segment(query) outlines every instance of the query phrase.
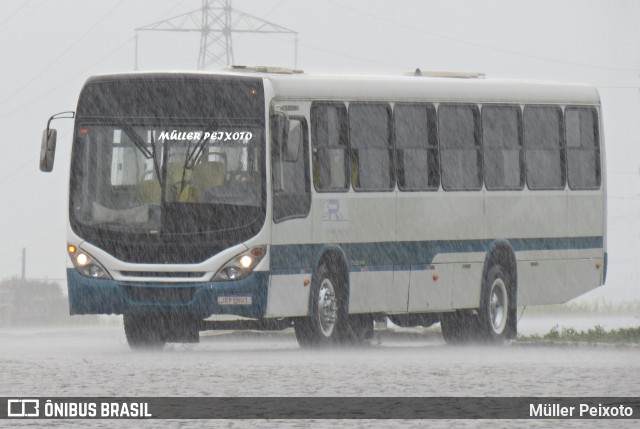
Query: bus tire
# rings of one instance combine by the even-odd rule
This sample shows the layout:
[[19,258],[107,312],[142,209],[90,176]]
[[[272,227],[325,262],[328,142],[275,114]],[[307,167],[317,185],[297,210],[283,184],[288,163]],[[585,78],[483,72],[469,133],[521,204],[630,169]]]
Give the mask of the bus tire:
[[515,297],[512,276],[505,270],[501,264],[495,263],[489,269],[481,292],[480,321],[481,338],[489,343],[504,343],[509,337],[510,326],[516,321],[510,319],[514,317],[512,309],[513,305],[512,301]]
[[345,287],[341,283],[338,276],[324,264],[318,268],[311,290],[311,302],[309,316],[298,318],[294,321],[294,329],[300,347],[324,347],[336,344],[342,341],[347,334],[348,314]]
[[478,336],[478,325],[479,323],[478,316],[473,310],[460,310],[455,312],[443,313],[440,318],[442,334],[447,344],[451,344],[453,345],[470,343],[476,340]]
[[162,348],[165,344],[163,329],[164,323],[157,314],[146,313],[124,313],[123,318],[125,335],[130,348],[136,350],[141,349],[158,350]]

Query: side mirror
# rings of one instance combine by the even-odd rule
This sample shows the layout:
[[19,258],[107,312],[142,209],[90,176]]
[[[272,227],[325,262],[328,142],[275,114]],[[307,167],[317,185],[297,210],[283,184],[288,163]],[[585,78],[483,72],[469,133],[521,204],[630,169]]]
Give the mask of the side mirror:
[[55,156],[57,134],[57,130],[49,128],[52,120],[66,118],[75,118],[75,112],[69,111],[56,114],[50,117],[47,123],[47,127],[43,133],[41,145],[40,162],[40,170],[43,172],[51,172],[53,168]]
[[297,162],[300,150],[301,145],[303,141],[301,121],[294,120],[289,122],[287,137],[282,151],[282,155],[283,161],[290,162]]
[[43,172],[51,172],[53,168],[55,156],[57,133],[56,129],[45,129],[43,133],[41,146],[40,161],[40,170]]
[[289,119],[287,115],[283,113],[278,112],[272,115],[271,123],[272,141],[274,145],[277,150],[275,151],[278,153],[282,150],[284,150],[284,146],[288,140],[289,124]]
[[270,119],[271,139],[271,150],[273,167],[272,171],[273,175],[273,188],[275,192],[284,190],[283,177],[284,173],[282,164],[284,156],[285,146],[288,139],[289,121],[287,113],[280,106],[272,106],[272,111]]

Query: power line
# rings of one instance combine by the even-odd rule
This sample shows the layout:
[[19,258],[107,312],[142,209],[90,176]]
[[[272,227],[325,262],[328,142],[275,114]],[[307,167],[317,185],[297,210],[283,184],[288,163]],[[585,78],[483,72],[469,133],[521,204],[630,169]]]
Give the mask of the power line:
[[[123,44],[118,46],[95,62],[82,70],[56,87],[41,95],[35,98],[23,105],[7,113],[0,115],[0,118],[4,118],[17,113],[34,104],[54,92],[65,86],[79,76],[84,75],[86,72],[110,57],[134,41],[134,38],[127,39]],[[183,0],[179,2],[174,2],[174,6],[165,12],[162,16],[165,16],[169,14],[178,7],[182,6],[188,0]]]
[[618,174],[623,175],[628,175],[639,176],[640,174],[639,172],[621,171],[608,169],[607,172],[610,173]]
[[15,174],[19,171],[21,170],[28,165],[34,162],[39,157],[37,156],[30,159],[23,164],[22,164],[10,173],[2,178],[1,180],[0,178],[0,185],[2,185],[5,180],[9,179]]
[[66,227],[64,227],[58,229],[51,233],[43,237],[33,241],[22,247],[28,248],[36,244],[46,241],[60,233],[66,231]]
[[359,61],[368,62],[374,64],[383,65],[400,69],[405,70],[405,67],[402,67],[397,64],[393,64],[382,61],[359,57],[348,54],[338,52],[303,43],[300,43],[300,46],[310,49],[329,54],[346,58],[354,59]]
[[134,39],[130,38],[125,42],[114,49],[94,63],[79,72],[66,80],[62,83],[56,87],[33,99],[20,107],[16,108],[11,111],[4,114],[0,115],[0,118],[4,118],[15,114],[36,103],[47,96],[69,84],[71,82],[76,78],[85,74],[89,70],[101,63],[125,47],[132,43]]
[[15,259],[11,260],[10,261],[10,262],[3,264],[5,265],[0,266],[0,270],[4,269],[10,266],[12,266],[21,260],[21,257],[16,257]]
[[22,4],[22,5],[6,18],[4,20],[0,21],[0,27],[12,18],[25,7],[31,2],[31,0],[27,0],[26,2]]
[[615,196],[611,196],[607,195],[607,199],[619,200],[623,200],[628,201],[626,200],[633,201],[640,201],[640,197],[629,197]]
[[[34,163],[34,168],[26,174],[16,177],[13,176],[29,164],[26,162],[22,166],[15,170],[9,175],[4,178],[0,182],[0,190],[7,186],[13,184],[33,175],[37,173],[38,171]],[[61,133],[60,138],[62,140],[68,138],[68,133]],[[28,162],[34,162],[33,159]],[[38,158],[39,156],[34,157]]]
[[[370,63],[374,64],[383,65],[399,69],[400,70],[405,70],[408,68],[394,64],[388,63],[381,61],[368,58],[354,56],[352,55],[323,48],[311,45],[304,43],[298,42],[298,46],[325,53],[336,56],[347,58]],[[266,36],[279,41],[286,42],[282,38],[269,34]]]
[[266,12],[263,16],[265,17],[269,15],[276,9],[280,7],[286,0],[281,0],[280,2]]
[[632,86],[634,85],[626,86],[605,86],[595,85],[599,88],[608,89],[640,89],[640,86]]
[[71,51],[76,46],[89,34],[96,28],[122,4],[126,0],[121,0],[104,15],[87,31],[68,48],[28,81],[17,89],[0,103],[0,107],[5,104],[24,89],[36,80]]
[[37,170],[34,165],[34,169],[21,176],[10,178],[13,180],[9,180],[0,184],[0,189],[2,189],[9,185],[13,184],[33,175],[37,172]]
[[20,17],[19,17],[15,20],[8,22],[6,26],[0,30],[0,34],[3,34],[6,30],[15,25],[23,21],[33,13],[42,7],[47,1],[48,0],[44,0],[38,4],[32,9],[28,11]]
[[462,44],[517,56],[546,61],[597,69],[617,71],[634,72],[638,72],[638,68],[622,68],[596,65],[565,60],[530,54],[504,48],[502,48],[471,41],[427,31],[421,28],[399,23],[358,9],[341,4],[331,0],[324,0],[333,5],[368,17],[389,24],[421,33],[429,36]]
[[[42,237],[32,241],[26,245],[20,247],[19,249],[26,248],[28,248],[36,244],[38,244],[45,241],[66,230],[66,226],[58,229],[53,232]],[[20,250],[10,250],[12,251],[5,252],[1,254],[0,255],[3,257],[10,254],[16,253]]]
[[174,6],[168,10],[158,18],[160,20],[165,18],[170,14],[176,9],[179,7],[181,7],[188,8],[183,4],[188,0],[184,0],[177,2],[173,0],[171,0],[174,4]]

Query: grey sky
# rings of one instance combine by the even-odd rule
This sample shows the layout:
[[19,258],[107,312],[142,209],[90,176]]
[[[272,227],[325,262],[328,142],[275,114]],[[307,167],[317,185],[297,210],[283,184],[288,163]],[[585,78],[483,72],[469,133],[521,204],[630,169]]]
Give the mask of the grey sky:
[[[589,82],[596,85],[602,97],[607,145],[610,267],[607,286],[589,294],[589,298],[610,300],[639,299],[640,261],[640,152],[639,141],[640,5],[639,1],[588,1],[582,0],[494,1],[268,0],[234,0],[233,7],[264,18],[299,32],[298,67],[312,73],[351,74],[400,74],[414,69],[480,71],[489,77]],[[106,0],[100,1],[58,0],[8,0],[0,3],[0,56],[2,63],[0,86],[0,124],[4,135],[0,142],[0,194],[2,198],[0,232],[0,279],[20,274],[21,247],[27,247],[27,276],[39,278],[64,278],[66,265],[65,238],[68,173],[72,120],[55,121],[53,126],[59,130],[55,169],[51,174],[40,173],[37,168],[41,133],[50,114],[74,109],[79,91],[88,75],[132,70],[134,65],[134,29],[200,7],[200,0]],[[199,43],[198,34],[144,33],[139,36],[139,69],[192,70],[196,65]],[[264,37],[245,35],[234,40],[235,57],[238,64],[294,65],[293,37],[283,35]]]

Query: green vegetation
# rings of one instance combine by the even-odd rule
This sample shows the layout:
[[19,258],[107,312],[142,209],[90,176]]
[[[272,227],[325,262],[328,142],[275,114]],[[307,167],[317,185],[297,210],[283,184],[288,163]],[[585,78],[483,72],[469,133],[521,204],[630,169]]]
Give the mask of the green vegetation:
[[586,331],[578,331],[573,328],[560,328],[556,325],[547,333],[542,336],[535,335],[529,336],[519,336],[518,341],[547,341],[570,342],[608,343],[627,343],[640,344],[640,327],[615,329],[608,331],[598,324],[593,328]]
[[[563,304],[525,307],[524,313],[530,315],[543,314],[541,315],[556,314],[590,315],[595,314],[620,315],[636,315],[640,314],[640,301],[636,300],[631,301],[614,303],[603,299],[598,299],[600,300],[571,302]],[[519,308],[518,313],[522,312],[523,308]]]

